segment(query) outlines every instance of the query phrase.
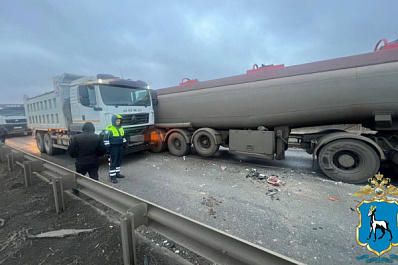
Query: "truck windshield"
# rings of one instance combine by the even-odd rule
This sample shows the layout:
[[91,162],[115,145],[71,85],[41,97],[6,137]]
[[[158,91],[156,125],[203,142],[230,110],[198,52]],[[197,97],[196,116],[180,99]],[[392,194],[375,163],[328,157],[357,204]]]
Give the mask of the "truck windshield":
[[150,106],[151,104],[149,93],[147,89],[140,88],[124,87],[120,87],[104,85],[99,85],[102,99],[105,105],[114,105],[121,106],[119,105],[136,106]]
[[0,109],[0,116],[25,116],[25,111],[23,107],[10,107],[6,108]]

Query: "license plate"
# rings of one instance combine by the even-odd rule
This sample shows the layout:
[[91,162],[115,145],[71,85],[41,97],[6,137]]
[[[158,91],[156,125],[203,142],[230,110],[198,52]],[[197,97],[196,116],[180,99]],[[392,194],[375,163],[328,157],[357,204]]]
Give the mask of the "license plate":
[[144,140],[144,136],[142,135],[136,135],[134,136],[130,136],[130,142],[143,142]]
[[22,129],[22,127],[14,127],[14,129]]

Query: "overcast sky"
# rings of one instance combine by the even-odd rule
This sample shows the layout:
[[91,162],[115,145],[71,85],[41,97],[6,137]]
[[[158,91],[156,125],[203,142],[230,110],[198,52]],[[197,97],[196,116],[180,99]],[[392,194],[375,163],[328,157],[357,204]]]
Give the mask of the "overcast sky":
[[371,52],[379,39],[386,38],[390,41],[398,40],[398,0],[362,1],[302,1],[296,0],[260,1],[172,1],[135,1],[131,0],[117,1],[71,0],[67,1],[25,0],[0,0],[0,103],[22,103],[23,95],[33,96],[52,90],[52,78],[65,72],[86,75],[105,73],[135,80],[142,79],[155,89],[178,85],[184,77],[202,81],[236,75],[243,74],[256,63],[293,65]]

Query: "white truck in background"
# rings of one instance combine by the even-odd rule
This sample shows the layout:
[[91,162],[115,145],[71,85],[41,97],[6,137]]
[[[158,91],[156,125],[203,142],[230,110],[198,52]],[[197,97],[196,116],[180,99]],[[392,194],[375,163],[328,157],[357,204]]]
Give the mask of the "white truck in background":
[[150,149],[152,144],[151,137],[151,128],[154,123],[154,116],[153,105],[157,103],[157,95],[155,91],[150,91],[148,84],[140,80],[134,81],[105,74],[99,74],[95,76],[85,76],[65,73],[54,78],[54,90],[31,98],[25,96],[24,101],[28,126],[32,128],[36,141],[37,147],[40,152],[52,155],[63,152],[67,147],[72,137],[82,132],[84,122],[93,122],[97,134],[101,135],[110,124],[112,115],[117,114],[122,116],[122,124],[128,144],[126,153],[130,153]]
[[21,104],[0,104],[0,125],[4,126],[7,130],[9,135],[21,134],[30,135],[32,134],[32,132],[27,125],[27,122],[25,114],[24,106]]

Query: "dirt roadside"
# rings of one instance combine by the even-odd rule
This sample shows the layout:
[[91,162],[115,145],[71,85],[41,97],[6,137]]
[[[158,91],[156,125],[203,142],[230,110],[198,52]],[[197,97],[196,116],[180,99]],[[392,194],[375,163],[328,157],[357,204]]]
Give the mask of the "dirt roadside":
[[[119,214],[99,204],[93,200],[72,195],[66,196],[66,211],[56,215],[52,186],[38,179],[33,178],[33,186],[25,187],[21,169],[11,173],[5,168],[5,164],[0,164],[0,264],[8,265],[23,264],[123,264],[120,229],[118,220]],[[145,228],[139,228],[137,233],[138,243],[137,258],[139,264],[212,264],[196,254],[192,253],[155,233]],[[94,229],[93,231],[60,238],[32,238],[41,233],[62,229]]]

